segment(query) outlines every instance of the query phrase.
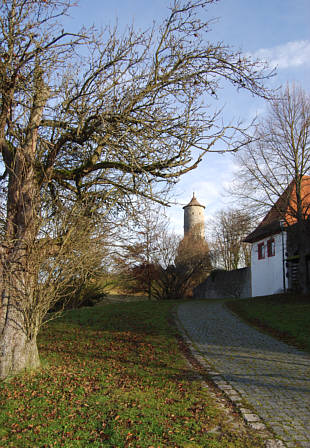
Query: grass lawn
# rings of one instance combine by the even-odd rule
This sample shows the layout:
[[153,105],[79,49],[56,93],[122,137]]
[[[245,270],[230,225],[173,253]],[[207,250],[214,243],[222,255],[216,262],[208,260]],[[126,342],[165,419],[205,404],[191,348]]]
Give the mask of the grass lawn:
[[279,295],[259,297],[244,300],[244,299],[227,303],[228,307],[246,320],[273,335],[285,341],[293,344],[310,352],[310,297],[301,296],[300,295]]
[[41,370],[20,375],[0,384],[0,447],[146,447],[150,448],[165,447],[202,448],[258,448],[264,446],[250,431],[233,427],[208,392],[194,376],[183,358],[176,336],[176,329],[168,323],[167,317],[173,303],[140,302],[104,305],[67,312],[63,318],[52,322],[43,330],[39,338],[39,348],[43,363]]

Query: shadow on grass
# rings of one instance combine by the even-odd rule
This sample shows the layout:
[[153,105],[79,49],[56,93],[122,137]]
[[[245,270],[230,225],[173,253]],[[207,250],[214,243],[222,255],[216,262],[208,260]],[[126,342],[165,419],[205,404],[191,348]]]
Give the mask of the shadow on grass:
[[252,325],[261,331],[274,337],[286,343],[306,351],[310,353],[310,296],[295,294],[283,294],[279,295],[267,296],[225,302],[226,306],[240,317],[246,322]]

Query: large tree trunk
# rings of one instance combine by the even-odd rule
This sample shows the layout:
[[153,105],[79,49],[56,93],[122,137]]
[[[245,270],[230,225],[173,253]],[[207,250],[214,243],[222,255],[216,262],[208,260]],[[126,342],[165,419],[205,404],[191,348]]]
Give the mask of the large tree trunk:
[[41,323],[36,312],[34,291],[33,284],[33,275],[27,264],[27,257],[24,250],[21,257],[20,250],[14,248],[2,261],[2,280],[0,324],[0,379],[25,369],[30,369],[38,367],[40,363],[38,353],[36,341],[37,334]]
[[[35,67],[33,78],[33,100],[25,133],[22,147],[14,147],[6,142],[4,123],[0,129],[0,145],[7,172],[9,173],[7,200],[6,234],[1,250],[1,273],[2,279],[0,287],[1,297],[0,320],[0,374],[2,378],[25,369],[37,367],[39,363],[39,359],[36,341],[36,337],[40,327],[42,317],[36,305],[35,288],[38,272],[34,262],[35,246],[39,229],[39,221],[38,214],[40,203],[40,189],[38,175],[35,168],[36,164],[38,135],[38,128],[40,124],[44,107],[49,96],[49,92],[44,83],[41,66],[38,61]],[[3,117],[8,118],[10,106],[9,102]],[[13,99],[13,93],[9,99]]]
[[35,299],[34,277],[31,260],[29,263],[29,248],[27,251],[24,241],[21,248],[18,243],[10,246],[2,258],[1,269],[2,267],[1,300],[0,327],[0,378],[5,378],[10,375],[17,373],[25,369],[30,369],[37,368],[40,364],[36,340],[40,324],[36,310]]
[[40,364],[36,340],[36,336],[29,338],[23,327],[23,322],[17,322],[15,318],[14,311],[7,309],[7,322],[4,327],[1,338],[0,378],[4,378],[17,373],[25,369],[30,369],[37,368]]
[[33,157],[27,151],[20,149],[12,156],[8,187],[7,218],[7,225],[5,241],[2,246],[1,257],[1,272],[2,276],[1,287],[0,340],[0,377],[4,378],[25,369],[38,367],[39,361],[36,339],[40,324],[36,310],[35,286],[37,270],[34,264],[34,249],[38,231],[38,218],[37,214],[40,197],[34,169]]

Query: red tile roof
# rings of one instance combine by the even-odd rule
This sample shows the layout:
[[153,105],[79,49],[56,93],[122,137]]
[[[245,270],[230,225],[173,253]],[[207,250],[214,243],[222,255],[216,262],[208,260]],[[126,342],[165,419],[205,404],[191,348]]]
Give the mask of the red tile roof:
[[[297,206],[297,202],[295,186],[295,181],[292,181],[277,201],[272,207],[254,231],[249,234],[244,240],[246,242],[253,243],[268,236],[281,232],[280,221],[284,221],[284,225],[294,225],[297,221],[296,214]],[[302,187],[301,191],[302,197],[303,216],[310,216],[310,176],[304,176],[302,180]]]

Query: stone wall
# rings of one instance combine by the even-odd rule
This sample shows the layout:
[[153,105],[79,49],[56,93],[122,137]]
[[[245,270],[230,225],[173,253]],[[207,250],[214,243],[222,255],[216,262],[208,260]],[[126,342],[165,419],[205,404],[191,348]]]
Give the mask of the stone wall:
[[231,271],[219,270],[213,271],[208,278],[194,289],[194,298],[200,299],[209,298],[244,298],[251,297],[251,272],[250,268],[244,268]]

